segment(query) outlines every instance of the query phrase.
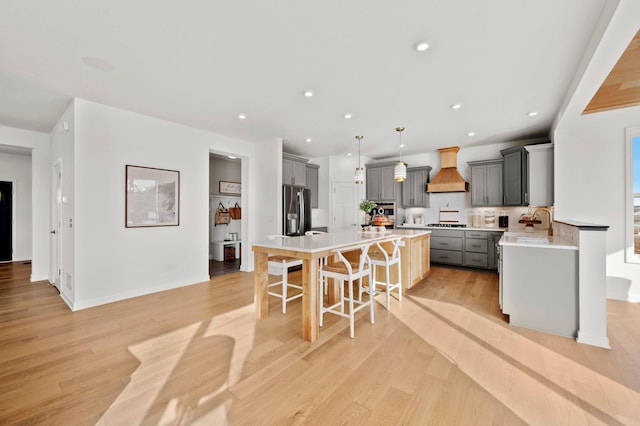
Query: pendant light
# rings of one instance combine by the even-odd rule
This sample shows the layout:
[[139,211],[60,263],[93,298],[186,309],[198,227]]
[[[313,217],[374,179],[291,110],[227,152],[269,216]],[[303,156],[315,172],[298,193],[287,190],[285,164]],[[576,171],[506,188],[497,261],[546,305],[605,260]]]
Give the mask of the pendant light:
[[361,167],[360,146],[363,136],[358,135],[360,136],[355,136],[358,141],[358,166],[355,171],[354,180],[356,184],[363,184],[364,182],[364,174],[365,176],[364,170],[365,169]]
[[402,160],[402,146],[401,135],[405,128],[403,127],[398,127],[394,130],[398,131],[399,137],[400,159],[396,165],[394,169],[394,179],[399,182],[404,182],[407,176],[406,165]]

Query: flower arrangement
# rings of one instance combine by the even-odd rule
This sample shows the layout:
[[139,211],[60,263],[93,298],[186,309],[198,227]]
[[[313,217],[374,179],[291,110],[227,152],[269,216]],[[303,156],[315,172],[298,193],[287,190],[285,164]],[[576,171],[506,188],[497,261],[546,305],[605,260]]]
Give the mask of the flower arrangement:
[[359,207],[364,213],[368,214],[378,205],[374,202],[369,200],[364,200],[360,203]]

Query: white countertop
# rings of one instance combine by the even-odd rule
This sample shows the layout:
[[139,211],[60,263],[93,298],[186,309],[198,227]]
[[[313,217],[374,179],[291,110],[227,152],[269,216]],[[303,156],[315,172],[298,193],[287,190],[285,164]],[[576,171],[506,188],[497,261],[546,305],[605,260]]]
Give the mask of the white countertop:
[[555,249],[578,250],[578,247],[570,241],[554,236],[549,237],[546,232],[542,233],[532,232],[505,232],[503,236],[499,241],[499,245],[504,246],[512,246],[529,247]]
[[316,252],[343,247],[350,245],[376,241],[395,236],[400,236],[410,238],[430,233],[430,231],[424,230],[393,230],[390,232],[364,232],[354,229],[350,229],[337,232],[293,237],[286,239],[281,239],[267,240],[252,242],[253,246],[269,248],[284,248],[304,252]]

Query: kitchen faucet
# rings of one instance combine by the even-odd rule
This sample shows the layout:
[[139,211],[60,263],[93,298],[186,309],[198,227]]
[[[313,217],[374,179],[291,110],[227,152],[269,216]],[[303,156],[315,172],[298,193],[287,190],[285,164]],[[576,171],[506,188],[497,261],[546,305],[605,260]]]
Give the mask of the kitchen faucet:
[[536,215],[538,211],[543,211],[547,213],[549,218],[548,235],[549,236],[553,236],[553,232],[552,223],[553,219],[552,218],[552,212],[550,208],[542,207],[540,207],[535,210],[533,215],[535,216]]

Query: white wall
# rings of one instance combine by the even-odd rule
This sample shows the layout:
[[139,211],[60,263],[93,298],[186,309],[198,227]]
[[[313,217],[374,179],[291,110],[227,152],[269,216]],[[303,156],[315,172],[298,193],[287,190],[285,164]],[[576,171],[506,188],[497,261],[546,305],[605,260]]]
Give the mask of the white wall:
[[[625,263],[625,208],[626,204],[625,157],[625,127],[640,126],[640,106],[585,115],[581,113],[637,31],[640,18],[640,2],[633,0],[621,0],[604,29],[603,35],[594,42],[590,51],[586,52],[590,60],[584,74],[578,76],[575,83],[576,91],[562,108],[563,114],[554,125],[556,217],[577,220],[610,226],[606,239],[608,297],[636,301],[640,301],[640,264]],[[611,16],[608,12],[605,17]]]
[[13,218],[12,233],[12,261],[22,261],[31,259],[32,253],[32,199],[31,180],[32,176],[31,165],[31,157],[30,152],[26,154],[18,154],[0,153],[0,181],[7,181],[12,182],[12,214]]
[[42,133],[0,126],[0,144],[31,149],[31,223],[32,227],[31,242],[31,256],[32,261],[31,282],[48,279],[49,263],[49,185],[48,167],[49,151],[49,135]]
[[[282,155],[270,143],[255,144],[231,139],[177,124],[82,100],[75,99],[75,188],[74,192],[75,262],[75,298],[72,309],[79,309],[121,299],[208,280],[208,233],[209,155],[211,151],[235,153],[243,157],[243,182],[249,182],[248,196],[241,199],[251,212],[258,205],[266,211],[277,211],[272,197],[274,184],[262,174],[273,173],[273,166],[261,165]],[[180,171],[180,226],[140,228],[125,228],[125,168],[127,164],[163,168]],[[258,222],[249,227],[249,239],[268,232],[265,224]]]

